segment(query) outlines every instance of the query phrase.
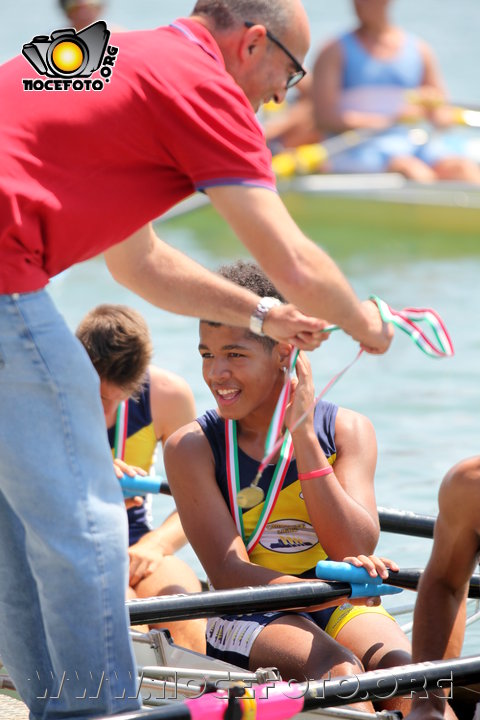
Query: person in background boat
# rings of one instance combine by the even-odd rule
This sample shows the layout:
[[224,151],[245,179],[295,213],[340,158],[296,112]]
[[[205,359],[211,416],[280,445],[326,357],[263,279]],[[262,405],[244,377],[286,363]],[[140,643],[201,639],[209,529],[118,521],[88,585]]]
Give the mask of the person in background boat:
[[331,158],[327,167],[334,172],[398,172],[413,180],[427,182],[438,180],[460,180],[480,184],[480,169],[474,161],[460,155],[450,135],[441,135],[436,138],[417,126],[425,121],[432,124],[435,130],[449,127],[453,120],[453,111],[446,103],[446,93],[434,53],[426,43],[393,24],[389,16],[392,0],[353,0],[353,6],[359,22],[357,28],[327,45],[320,53],[315,61],[313,77],[313,106],[317,127],[329,133],[338,133],[354,130],[371,137],[357,146]]
[[100,0],[59,0],[60,7],[74,28],[78,31],[90,25],[99,20],[104,19],[105,3]]
[[[100,379],[100,393],[117,475],[148,474],[154,465],[156,448],[160,442],[164,444],[171,433],[195,417],[195,405],[192,391],[183,378],[151,364],[153,349],[147,324],[141,314],[132,308],[120,305],[103,304],[93,309],[81,321],[76,331],[77,336],[85,348]],[[193,571],[183,560],[173,555],[187,542],[177,511],[173,511],[157,529],[152,529],[150,508],[145,497],[126,499],[129,530],[129,598],[154,596],[177,593],[201,592],[201,584]],[[167,623],[151,627],[166,627],[176,643],[199,652],[205,652],[205,623],[202,619]],[[119,429],[126,427],[125,442],[120,436]]]
[[[352,0],[359,25],[325,46],[315,59],[311,92],[312,121],[305,121],[307,128],[314,126],[319,133],[329,135],[355,131],[346,137],[344,149],[331,155],[319,169],[328,172],[353,173],[397,172],[412,180],[424,182],[439,180],[456,180],[480,184],[480,167],[463,153],[458,133],[446,130],[455,122],[455,110],[447,105],[445,89],[433,51],[425,42],[393,24],[389,16],[393,0]],[[271,142],[274,127],[266,132]],[[287,139],[293,133],[290,127]]]
[[[100,20],[106,20],[106,13],[107,3],[100,0],[59,0],[59,4],[61,9],[70,22],[73,28],[78,31],[83,29]],[[112,32],[117,32],[124,31],[124,28],[108,22],[108,29]]]
[[[297,378],[284,420],[288,429],[311,407],[308,417],[293,433],[293,456],[286,449],[275,467],[269,464],[259,481],[267,500],[243,512],[237,507],[236,492],[250,485],[262,460],[269,425],[285,380],[292,347],[233,326],[201,321],[199,351],[202,357],[203,377],[219,406],[171,435],[164,449],[165,469],[186,533],[215,589],[286,583],[314,577],[317,561],[324,559],[344,560],[367,568],[371,575],[389,576],[385,568],[399,569],[392,561],[372,555],[380,533],[373,486],[377,452],[374,428],[365,416],[321,400],[313,411],[314,390],[310,365],[304,353],[300,353],[296,365]],[[269,612],[209,619],[207,623],[207,654],[251,670],[264,666],[276,666],[285,680],[319,679],[324,676],[349,674],[406,663],[410,660],[410,643],[392,617],[380,606],[354,606],[347,604],[314,612]],[[256,264],[241,262],[219,269],[223,276],[268,297],[282,298]],[[409,700],[395,697],[383,705],[408,711]],[[320,469],[319,477],[301,478]]]
[[289,96],[280,106],[272,102],[269,103],[262,108],[261,119],[267,143],[273,155],[286,149],[295,148],[299,146],[320,143],[326,136],[317,127],[312,110],[312,76],[308,73],[292,91],[293,98]]
[[[109,84],[99,73],[85,79],[74,76],[84,89],[72,89],[70,77],[55,80],[56,90],[20,54],[0,67],[0,508],[0,656],[29,710],[33,720],[123,712],[138,708],[135,666],[124,603],[127,574],[125,510],[104,431],[105,422],[94,369],[45,289],[50,278],[78,262],[105,253],[108,268],[117,281],[156,306],[172,312],[247,327],[308,350],[319,345],[327,321],[340,326],[371,353],[386,352],[394,334],[371,301],[361,302],[334,261],[300,231],[276,192],[271,158],[254,112],[269,99],[281,102],[290,87],[304,74],[301,66],[310,42],[308,19],[300,0],[198,0],[191,17],[179,19],[167,27],[115,34],[108,51]],[[292,305],[275,305],[209,271],[160,239],[150,223],[196,190],[203,191]]]
[[[439,513],[435,525],[433,546],[430,558],[420,581],[414,615],[413,632],[413,659],[417,662],[460,657],[464,636],[466,613],[465,602],[468,591],[469,579],[480,559],[480,457],[476,456],[462,461],[451,468],[442,481],[439,492]],[[438,692],[429,692],[427,700],[424,693],[414,696],[410,720],[439,720],[444,717],[446,702]]]

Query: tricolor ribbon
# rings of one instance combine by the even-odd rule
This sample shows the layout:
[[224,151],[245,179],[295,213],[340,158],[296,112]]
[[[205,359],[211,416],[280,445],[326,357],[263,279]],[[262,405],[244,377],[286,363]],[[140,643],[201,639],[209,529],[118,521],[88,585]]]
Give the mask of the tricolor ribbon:
[[275,468],[273,477],[261,512],[256,525],[250,536],[246,538],[244,529],[242,513],[237,502],[237,495],[240,490],[240,477],[238,463],[238,449],[236,433],[236,422],[232,420],[227,420],[225,432],[227,467],[227,481],[231,511],[238,531],[244,541],[248,552],[251,553],[261,537],[270,517],[284,482],[293,453],[293,444],[289,431],[282,435],[284,419],[290,397],[291,387],[296,361],[300,350],[294,347],[290,355],[288,371],[273,414],[267,433],[265,445],[265,450],[267,461],[262,461],[256,476],[260,477],[269,461],[281,449],[280,456]]
[[[387,323],[391,323],[406,333],[424,353],[432,357],[450,357],[454,355],[453,345],[443,320],[434,310],[426,308],[405,308],[399,311],[393,309],[384,301],[372,294],[369,299],[376,303],[382,320]],[[418,323],[424,322],[432,332],[436,342],[429,339]]]
[[114,458],[124,460],[125,452],[125,446],[127,437],[128,425],[128,400],[120,403],[117,410],[114,446]]

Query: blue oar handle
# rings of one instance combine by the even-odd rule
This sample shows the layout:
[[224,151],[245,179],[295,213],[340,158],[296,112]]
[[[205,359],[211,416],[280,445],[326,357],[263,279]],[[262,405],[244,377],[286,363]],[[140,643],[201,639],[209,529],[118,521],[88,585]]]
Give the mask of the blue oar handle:
[[382,578],[378,576],[373,579],[364,567],[357,567],[346,562],[330,561],[318,561],[316,568],[316,576],[322,580],[333,581],[346,582],[350,584],[352,588],[351,598],[376,596],[387,594],[396,594],[400,588],[382,584]]
[[361,598],[374,597],[384,595],[392,595],[403,591],[402,588],[386,585],[382,583],[378,584],[368,583],[351,583],[352,592],[349,597],[352,598]]
[[371,584],[381,584],[382,580],[379,576],[372,578],[364,567],[357,567],[349,563],[335,561],[325,560],[317,562],[316,571],[316,577],[324,580],[346,582],[350,583]]
[[149,493],[159,493],[161,488],[162,480],[161,476],[143,476],[137,475],[133,477],[124,474],[122,478],[120,478],[120,483],[124,497],[133,497],[137,495],[143,495]]

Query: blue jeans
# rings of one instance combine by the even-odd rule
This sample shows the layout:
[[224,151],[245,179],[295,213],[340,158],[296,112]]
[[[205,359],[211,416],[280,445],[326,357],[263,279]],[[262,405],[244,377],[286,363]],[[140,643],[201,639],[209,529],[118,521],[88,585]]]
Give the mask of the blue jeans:
[[99,392],[98,378],[80,342],[72,335],[45,290],[39,292],[0,297],[0,655],[35,720],[88,717],[137,709],[135,666],[129,637],[125,598],[127,583],[127,521],[119,483],[114,475]]

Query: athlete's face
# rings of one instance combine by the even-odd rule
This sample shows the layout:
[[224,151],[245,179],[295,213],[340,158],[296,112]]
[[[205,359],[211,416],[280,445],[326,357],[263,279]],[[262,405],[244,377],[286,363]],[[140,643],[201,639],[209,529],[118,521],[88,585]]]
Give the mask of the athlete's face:
[[66,13],[73,26],[78,30],[83,29],[98,20],[102,16],[103,8],[103,4],[92,0],[72,0],[72,2],[68,3],[66,9]]
[[227,419],[241,420],[252,413],[265,412],[270,418],[284,379],[285,353],[287,358],[289,347],[285,345],[275,345],[271,352],[260,342],[246,333],[244,329],[221,325],[217,327],[201,321],[199,351],[202,357],[202,368],[203,376],[217,403],[221,416]]
[[119,405],[123,401],[128,399],[129,393],[125,391],[125,389],[106,380],[101,379],[100,384],[100,392],[102,404],[107,425],[109,427],[114,423]]
[[384,17],[387,13],[390,0],[354,0],[354,6],[357,16],[361,22],[368,25],[372,23],[374,24],[378,23],[380,17]]

